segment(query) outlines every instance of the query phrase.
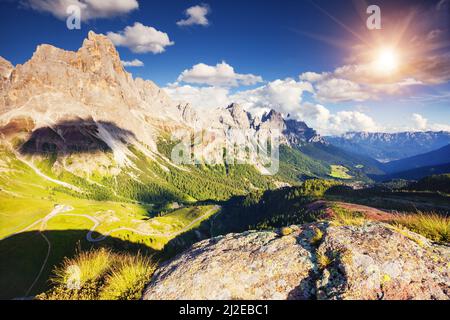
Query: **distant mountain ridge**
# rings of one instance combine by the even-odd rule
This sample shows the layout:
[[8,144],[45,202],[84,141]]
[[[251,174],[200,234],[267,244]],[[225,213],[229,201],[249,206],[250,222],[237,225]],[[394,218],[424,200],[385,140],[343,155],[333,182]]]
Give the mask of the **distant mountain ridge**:
[[378,177],[380,178],[373,177],[376,179],[382,181],[388,181],[394,179],[414,180],[418,180],[430,176],[435,175],[446,174],[450,173],[450,163],[446,164],[420,167],[419,168],[402,171],[397,172],[383,176]]
[[446,146],[437,150],[407,158],[402,159],[386,163],[387,164],[382,165],[386,172],[391,173],[416,169],[424,167],[436,166],[448,163],[450,162],[450,144]]
[[349,132],[339,136],[334,136],[324,137],[325,141],[350,152],[361,154],[368,156],[383,162],[387,162],[426,153],[443,147],[450,144],[450,132],[442,131],[428,131],[426,132],[407,132],[391,133],[353,132]]

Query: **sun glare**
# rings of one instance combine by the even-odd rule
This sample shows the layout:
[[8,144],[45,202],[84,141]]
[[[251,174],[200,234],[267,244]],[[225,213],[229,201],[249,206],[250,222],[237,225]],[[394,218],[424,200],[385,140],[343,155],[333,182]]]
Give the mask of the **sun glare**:
[[398,65],[398,57],[396,53],[393,49],[389,48],[384,48],[378,51],[375,63],[375,66],[378,71],[384,73],[391,73],[395,71],[397,69]]

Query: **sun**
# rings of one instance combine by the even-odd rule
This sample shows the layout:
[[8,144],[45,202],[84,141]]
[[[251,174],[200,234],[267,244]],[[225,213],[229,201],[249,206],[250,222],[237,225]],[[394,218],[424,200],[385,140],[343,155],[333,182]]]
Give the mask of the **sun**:
[[390,48],[383,48],[377,51],[374,65],[377,71],[383,73],[389,74],[395,72],[395,71],[398,67],[399,63],[398,55],[396,51],[394,49]]

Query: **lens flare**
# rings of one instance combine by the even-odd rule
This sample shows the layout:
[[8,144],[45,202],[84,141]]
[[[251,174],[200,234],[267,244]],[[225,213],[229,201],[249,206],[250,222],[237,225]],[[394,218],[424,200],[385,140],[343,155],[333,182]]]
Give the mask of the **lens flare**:
[[376,57],[375,64],[377,71],[384,73],[393,73],[398,67],[399,62],[397,53],[393,49],[389,48],[384,48],[380,50],[379,51]]

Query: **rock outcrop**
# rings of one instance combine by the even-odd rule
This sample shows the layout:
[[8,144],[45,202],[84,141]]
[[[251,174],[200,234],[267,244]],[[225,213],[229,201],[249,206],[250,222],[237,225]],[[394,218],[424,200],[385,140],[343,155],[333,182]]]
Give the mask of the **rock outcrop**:
[[0,79],[4,81],[8,79],[11,73],[14,68],[12,64],[8,61],[2,57],[0,57]]
[[274,232],[248,232],[240,234],[232,234],[203,241],[196,244],[190,249],[159,268],[146,289],[143,298],[151,300],[158,299],[450,299],[450,247],[433,244],[422,236],[378,222],[369,222],[361,226],[332,226],[328,223],[320,223],[305,225],[301,227],[293,226],[279,234]]

